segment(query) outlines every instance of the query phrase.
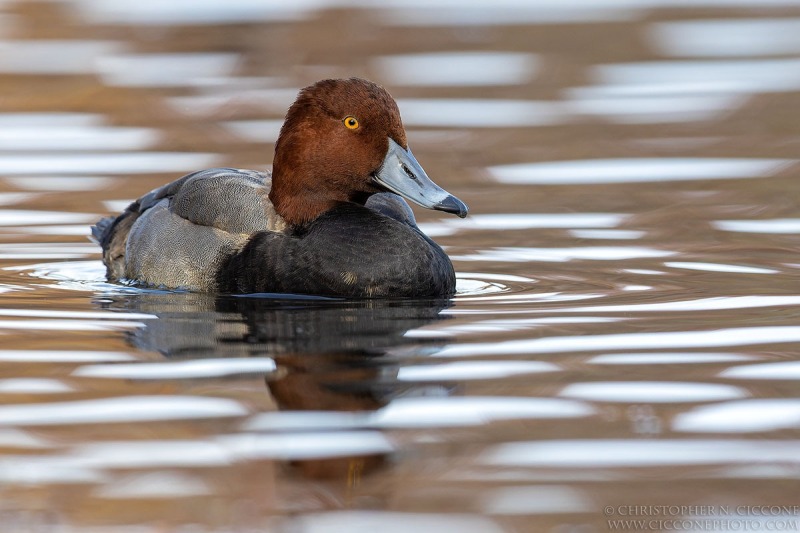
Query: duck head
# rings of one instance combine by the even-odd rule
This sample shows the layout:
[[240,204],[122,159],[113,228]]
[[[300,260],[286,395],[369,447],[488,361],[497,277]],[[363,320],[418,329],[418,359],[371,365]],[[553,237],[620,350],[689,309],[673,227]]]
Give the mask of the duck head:
[[270,199],[277,211],[290,225],[301,225],[309,222],[341,202],[354,202],[363,205],[372,193],[391,191],[423,207],[466,216],[468,209],[464,203],[438,186],[430,179],[409,149],[398,108],[394,100],[382,87],[363,79],[352,78],[344,80],[324,80],[301,90],[296,100],[289,109],[276,144]]

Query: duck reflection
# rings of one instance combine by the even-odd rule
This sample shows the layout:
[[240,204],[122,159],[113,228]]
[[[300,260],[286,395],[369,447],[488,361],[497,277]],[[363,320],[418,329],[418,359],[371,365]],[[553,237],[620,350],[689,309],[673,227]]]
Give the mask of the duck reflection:
[[[280,411],[368,411],[378,409],[399,395],[430,394],[429,385],[422,387],[396,381],[394,358],[387,353],[423,354],[446,343],[444,338],[416,338],[405,336],[408,331],[449,317],[444,312],[450,305],[449,300],[339,300],[281,295],[243,296],[217,296],[204,294],[149,291],[105,298],[97,302],[104,308],[141,312],[158,316],[158,320],[147,321],[146,327],[130,333],[129,342],[138,349],[159,352],[170,359],[270,356],[276,363],[277,371],[265,377],[266,384]],[[384,463],[385,455],[295,460],[291,463],[307,477],[343,477],[349,486],[357,484],[359,477]],[[442,386],[435,386],[435,394],[442,394]]]

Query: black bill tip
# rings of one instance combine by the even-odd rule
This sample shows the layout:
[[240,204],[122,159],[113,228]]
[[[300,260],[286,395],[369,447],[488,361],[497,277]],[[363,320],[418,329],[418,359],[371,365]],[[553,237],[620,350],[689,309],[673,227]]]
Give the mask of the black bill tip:
[[436,204],[432,207],[433,209],[455,214],[461,218],[465,218],[468,213],[468,208],[466,204],[457,198],[451,195],[449,195],[441,201]]

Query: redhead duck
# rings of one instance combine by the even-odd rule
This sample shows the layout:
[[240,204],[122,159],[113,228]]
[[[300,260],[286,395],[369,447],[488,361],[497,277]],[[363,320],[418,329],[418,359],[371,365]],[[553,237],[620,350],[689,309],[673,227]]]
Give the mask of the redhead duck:
[[303,89],[289,109],[276,144],[272,173],[228,168],[209,169],[195,172],[154,190],[135,201],[119,216],[103,218],[92,229],[93,237],[101,246],[109,280],[127,280],[141,285],[207,292],[248,293],[268,292],[334,296],[353,298],[447,296],[455,291],[455,276],[452,263],[441,248],[419,230],[406,199],[425,207],[466,217],[467,205],[436,185],[426,174],[409,149],[397,105],[385,89],[369,81],[355,78],[343,80],[324,80]]

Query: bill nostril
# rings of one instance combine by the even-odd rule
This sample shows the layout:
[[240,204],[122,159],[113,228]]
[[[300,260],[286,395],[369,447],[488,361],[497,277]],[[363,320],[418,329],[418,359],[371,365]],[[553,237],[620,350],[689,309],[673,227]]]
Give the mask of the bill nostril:
[[416,175],[404,164],[401,164],[403,170],[409,178],[415,180],[417,179]]

